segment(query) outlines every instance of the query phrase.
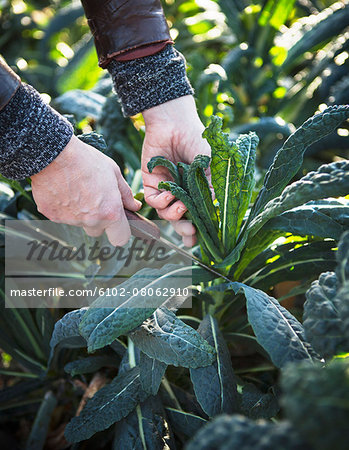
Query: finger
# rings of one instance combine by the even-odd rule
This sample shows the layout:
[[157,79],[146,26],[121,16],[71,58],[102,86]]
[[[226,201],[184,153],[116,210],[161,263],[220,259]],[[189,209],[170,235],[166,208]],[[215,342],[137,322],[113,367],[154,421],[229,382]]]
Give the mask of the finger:
[[134,198],[130,187],[124,179],[118,166],[116,166],[115,172],[116,174],[119,191],[121,196],[124,207],[132,211],[136,211],[140,209],[142,205],[142,203]]
[[168,207],[164,209],[157,210],[157,212],[160,218],[170,221],[177,221],[181,219],[187,210],[186,206],[179,200],[174,203]]
[[209,187],[211,191],[212,198],[214,201],[215,197],[216,199],[214,189],[212,183],[211,169],[210,166],[205,170],[205,174],[208,181]]
[[144,196],[145,200],[148,204],[150,206],[158,210],[166,209],[175,198],[174,195],[167,191],[162,192],[157,189],[148,186],[148,187],[144,186]]
[[126,217],[124,211],[122,211],[120,218],[117,222],[114,222],[107,226],[105,230],[108,238],[110,242],[113,246],[121,246],[125,245],[130,240],[131,234],[130,228]]
[[93,227],[83,226],[83,228],[86,234],[91,237],[98,237],[102,235],[104,231],[104,228],[98,227]]
[[193,224],[189,221],[184,220],[180,220],[178,221],[173,221],[172,224],[173,227],[178,234],[184,237],[185,236],[190,236],[188,237],[195,235],[196,231],[196,230]]
[[183,236],[182,241],[183,239],[183,244],[187,247],[191,247],[195,245],[197,238],[196,240],[196,236]]

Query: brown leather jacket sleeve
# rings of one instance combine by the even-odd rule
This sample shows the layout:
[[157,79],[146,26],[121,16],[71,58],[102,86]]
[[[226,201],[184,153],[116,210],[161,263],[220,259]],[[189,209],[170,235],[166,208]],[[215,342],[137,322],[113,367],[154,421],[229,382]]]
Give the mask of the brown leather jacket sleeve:
[[165,17],[159,0],[103,0],[99,1],[93,0],[81,0],[83,5],[88,22],[94,38],[100,66],[105,68],[113,57],[127,51],[151,44],[166,41],[171,39]]
[[12,71],[10,67],[6,64],[4,60],[0,56],[0,112],[4,108],[11,99],[19,87],[21,83],[19,76]]

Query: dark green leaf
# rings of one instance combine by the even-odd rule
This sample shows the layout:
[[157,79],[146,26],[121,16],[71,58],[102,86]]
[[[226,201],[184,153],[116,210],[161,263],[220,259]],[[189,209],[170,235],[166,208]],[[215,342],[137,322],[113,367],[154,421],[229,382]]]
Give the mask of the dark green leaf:
[[28,439],[25,446],[25,450],[40,450],[44,448],[45,443],[49,428],[52,417],[53,412],[56,406],[57,402],[56,398],[50,390],[45,395],[36,416]]
[[196,415],[180,410],[168,407],[167,406],[166,411],[168,416],[172,427],[175,432],[180,433],[188,437],[192,437],[201,427],[207,423],[206,420]]
[[140,351],[140,359],[139,363],[140,373],[140,380],[143,390],[151,395],[156,395],[158,391],[163,377],[167,368],[167,364],[155,359],[149,357],[144,353]]
[[349,274],[349,233],[346,231],[338,245],[337,260],[337,275],[333,272],[322,273],[317,281],[314,281],[306,294],[306,301],[304,305],[304,309],[303,320],[306,336],[313,347],[319,354],[327,359],[335,355],[349,351],[348,315],[347,314],[349,302],[349,293],[347,277]]
[[234,264],[239,258],[241,253],[245,246],[248,239],[255,235],[267,221],[288,210],[295,208],[312,200],[322,199],[327,197],[344,196],[349,192],[349,161],[339,161],[339,162],[323,165],[315,172],[310,172],[300,180],[286,187],[280,196],[275,198],[267,203],[262,210],[249,224],[243,234],[242,238],[235,248],[217,267]]
[[[299,23],[295,22],[294,27],[298,27],[298,32],[299,38],[288,51],[287,58],[283,65],[283,69],[293,64],[297,58],[305,52],[310,50],[317,45],[340,33],[344,28],[348,26],[349,20],[349,8],[348,4],[337,2],[330,7],[324,10],[319,14],[308,17],[306,26],[304,28],[305,32],[301,33],[299,31]],[[292,42],[288,33],[285,33],[284,39]],[[291,26],[290,33],[294,32]]]
[[247,305],[248,320],[252,327],[259,343],[268,353],[273,363],[278,367],[282,367],[288,362],[306,359],[311,361],[315,355],[309,344],[305,339],[303,326],[298,321],[291,313],[281,306],[277,300],[261,291],[234,281],[231,285],[236,294],[241,289],[245,294]]
[[203,427],[189,443],[185,450],[244,450],[259,449],[302,450],[310,450],[310,448],[301,441],[295,429],[287,422],[280,422],[276,424],[263,421],[259,422],[255,422],[247,418],[240,415],[221,415]]
[[[325,136],[335,129],[342,122],[349,117],[349,106],[341,105],[327,108],[321,113],[309,119],[289,137],[278,152],[274,159],[273,163],[266,174],[263,186],[254,205],[250,215],[251,219],[255,217],[264,207],[269,201],[278,196],[301,167],[304,153],[308,146]],[[326,195],[318,198],[324,198]]]
[[176,317],[174,313],[164,308],[159,308],[154,314],[152,318],[147,321],[130,335],[131,339],[139,349],[151,358],[155,358],[164,363],[170,365],[194,368],[206,366],[212,363],[215,357],[215,351],[199,333]]
[[152,173],[155,167],[160,166],[167,168],[172,176],[175,183],[180,186],[181,184],[181,177],[178,170],[177,166],[172,162],[166,159],[165,157],[161,156],[157,156],[152,158],[151,159],[147,165],[148,170],[151,174]]
[[201,155],[197,155],[189,168],[187,174],[187,183],[189,192],[191,197],[195,203],[196,207],[201,219],[204,223],[211,238],[217,248],[221,247],[219,239],[219,223],[215,207],[212,200],[212,195],[204,170],[208,168],[210,160],[209,156]]
[[190,214],[190,218],[193,222],[199,231],[202,238],[206,246],[214,258],[214,259],[218,261],[222,259],[220,253],[212,239],[203,220],[201,218],[197,208],[193,200],[189,195],[183,188],[172,182],[160,182],[158,186],[159,189],[164,189],[168,190],[177,198],[182,201],[187,208]]
[[88,373],[92,373],[97,371],[103,367],[108,366],[114,366],[114,367],[118,365],[118,360],[116,356],[112,357],[105,355],[100,355],[98,356],[91,356],[74,361],[71,362],[65,365],[64,370],[72,376]]
[[242,396],[242,401],[241,408],[243,412],[247,416],[252,419],[269,419],[275,416],[279,412],[280,407],[276,398],[271,392],[265,393],[262,392],[254,385],[250,383],[243,387]]
[[346,450],[349,439],[349,360],[347,359],[335,360],[325,367],[319,364],[311,365],[305,362],[288,365],[282,374],[281,384],[283,393],[283,399],[282,403],[287,417],[295,426],[301,435],[317,450]]
[[325,238],[327,237],[339,240],[342,233],[349,228],[349,202],[342,203],[332,200],[326,201],[310,202],[304,205],[285,212],[278,216],[271,219],[264,225],[263,229],[270,230],[282,230],[297,235],[311,235]]
[[[93,351],[103,347],[111,343],[119,336],[127,333],[139,325],[150,316],[161,305],[168,299],[160,295],[158,296],[151,295],[158,288],[183,288],[188,286],[188,281],[191,275],[191,267],[181,267],[177,265],[166,265],[159,270],[149,269],[142,269],[126,281],[118,286],[118,292],[123,287],[126,295],[112,296],[112,297],[105,295],[98,298],[92,305],[85,314],[79,327],[81,334],[87,339],[89,351]],[[144,291],[147,295],[142,295]]]
[[83,308],[76,310],[72,311],[64,315],[55,325],[53,333],[50,341],[51,353],[50,359],[52,358],[55,347],[60,343],[63,347],[72,348],[78,348],[86,346],[86,341],[81,335],[79,331],[79,325],[83,316],[86,312],[87,308]]
[[224,413],[231,413],[237,411],[238,407],[238,400],[236,379],[233,370],[229,351],[225,341],[218,327],[217,321],[211,316],[207,315],[203,320],[198,329],[198,333],[216,350],[216,356],[212,365],[194,369],[190,369],[190,374],[196,397],[200,405],[206,414],[211,417]]
[[113,450],[154,450],[175,449],[175,444],[162,406],[158,397],[151,397],[143,403],[137,406],[135,411],[121,421],[117,423],[115,430],[115,435],[113,445]]
[[109,384],[101,389],[89,400],[79,416],[73,418],[68,424],[65,430],[65,435],[68,441],[72,443],[82,441],[87,439],[97,432],[107,429],[111,425],[127,416],[137,406],[138,402],[144,400],[146,396],[141,388],[139,377],[139,367],[134,367],[133,369],[117,377]]

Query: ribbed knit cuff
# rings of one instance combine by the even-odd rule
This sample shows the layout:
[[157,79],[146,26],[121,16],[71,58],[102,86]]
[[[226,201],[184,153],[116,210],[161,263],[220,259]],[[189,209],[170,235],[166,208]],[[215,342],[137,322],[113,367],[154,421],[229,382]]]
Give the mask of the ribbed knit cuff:
[[73,134],[73,128],[69,122],[42,100],[38,92],[30,86],[22,84],[11,100],[0,113],[0,173],[10,179],[23,179],[39,172],[54,160],[69,142]]
[[185,58],[171,45],[167,45],[165,49],[156,54],[133,60],[123,62],[114,60],[110,62],[107,68],[112,77],[115,90],[121,102],[123,110],[125,116],[132,116],[150,108],[185,95],[193,95],[193,90],[186,75]]

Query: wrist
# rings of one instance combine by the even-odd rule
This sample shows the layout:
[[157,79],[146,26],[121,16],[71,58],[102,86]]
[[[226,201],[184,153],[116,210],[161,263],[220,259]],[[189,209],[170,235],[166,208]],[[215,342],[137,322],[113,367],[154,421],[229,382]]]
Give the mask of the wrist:
[[5,177],[13,179],[23,179],[41,171],[55,159],[65,147],[73,135],[73,129],[70,123],[49,106],[45,104],[36,90],[28,85],[22,84],[10,101],[0,113],[0,171]]
[[47,176],[45,175],[53,174],[58,175],[64,171],[67,167],[72,168],[75,164],[75,162],[77,157],[78,149],[77,145],[82,142],[74,135],[73,135],[68,143],[52,162],[51,162],[39,172],[30,176],[31,180],[38,180],[42,175]]
[[108,70],[112,77],[115,90],[121,102],[123,110],[125,116],[132,116],[139,113],[177,98],[193,94],[193,90],[186,75],[185,60],[183,56],[172,47],[172,45],[167,45],[165,49],[156,54],[137,59],[130,61],[122,62],[114,60],[108,65]]
[[166,127],[173,125],[178,129],[181,122],[187,128],[188,124],[192,127],[196,128],[198,126],[203,129],[204,128],[197,113],[194,97],[191,95],[185,95],[187,96],[180,97],[148,109],[142,112],[146,127],[162,126],[166,125]]

